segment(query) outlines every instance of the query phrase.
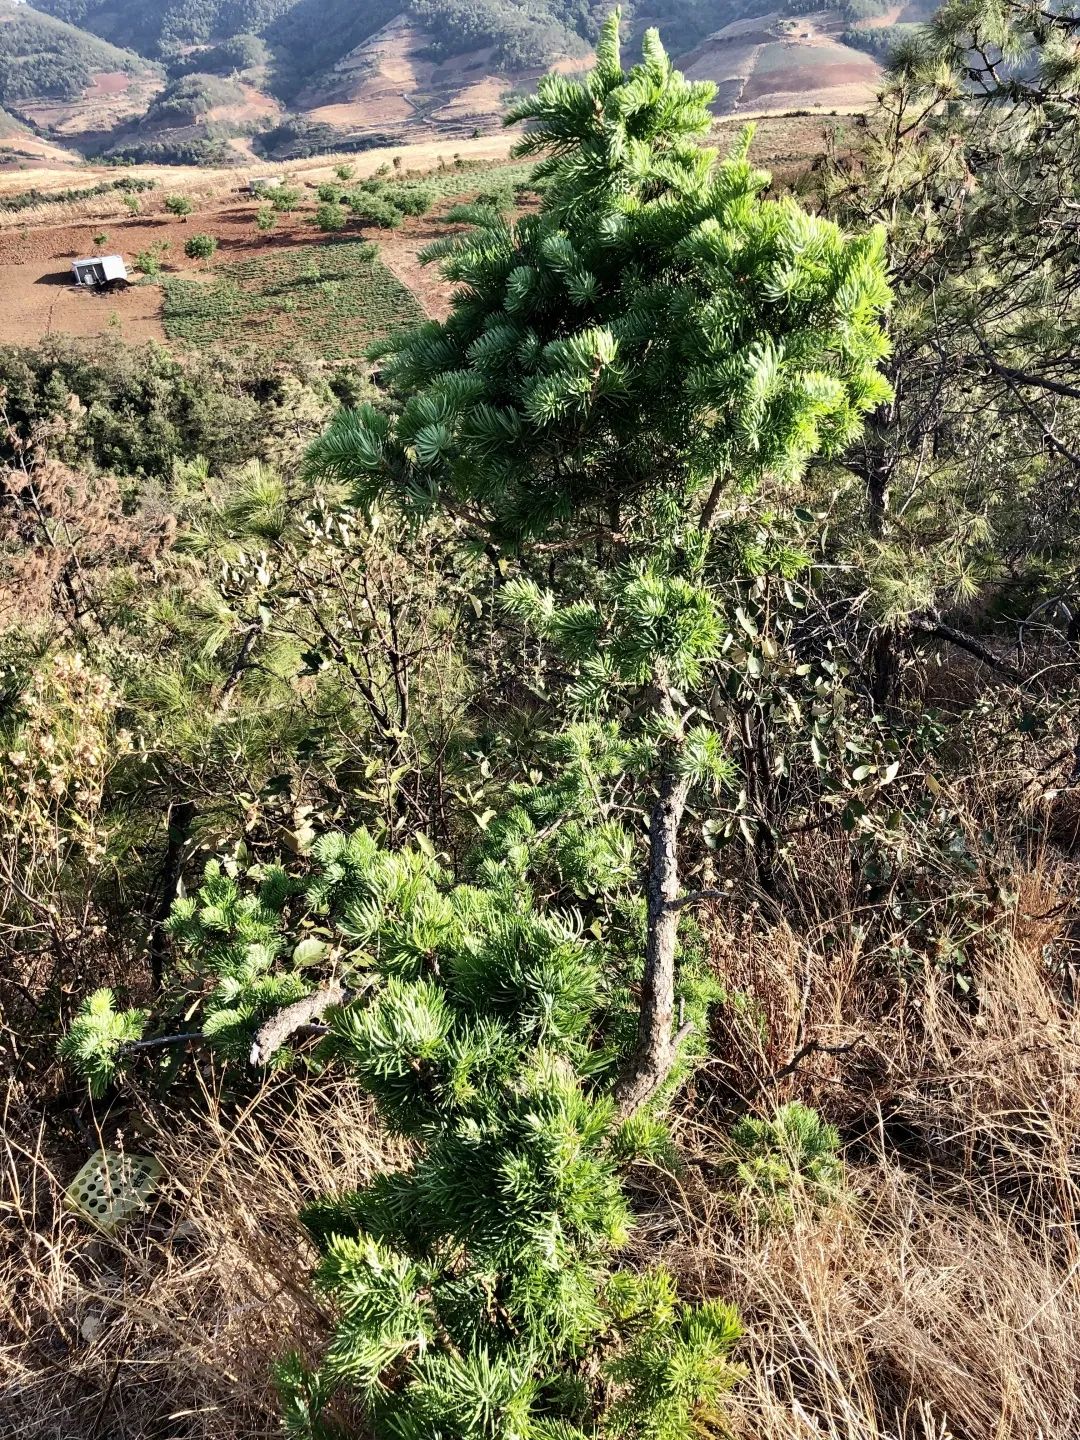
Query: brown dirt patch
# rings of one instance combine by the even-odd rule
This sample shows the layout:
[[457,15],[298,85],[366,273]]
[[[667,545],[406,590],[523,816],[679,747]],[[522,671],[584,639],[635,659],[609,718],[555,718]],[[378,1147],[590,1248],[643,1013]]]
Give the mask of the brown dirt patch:
[[848,93],[855,86],[868,100],[872,95],[878,72],[876,67],[869,68],[856,62],[823,65],[792,65],[763,74],[752,74],[745,86],[740,100],[743,105],[763,102],[767,97],[817,95],[817,103],[824,104],[840,92]]
[[[195,233],[213,234],[219,245],[215,266],[279,250],[311,245],[322,238],[306,215],[280,216],[276,230],[267,234],[255,229],[256,202],[232,195],[215,208],[203,209],[185,223],[167,216],[107,221],[107,244],[95,246],[93,238],[104,226],[94,222],[0,231],[0,344],[32,343],[54,332],[87,337],[115,332],[128,339],[163,338],[160,289],[153,285],[137,285],[104,296],[80,292],[70,282],[70,261],[83,255],[102,252],[122,254],[130,267],[140,250],[161,253],[164,272],[198,280],[208,274],[200,262],[190,261],[183,254],[184,242]],[[430,216],[407,220],[398,231],[372,234],[384,263],[415,295],[428,314],[439,317],[447,315],[452,287],[441,278],[436,268],[419,264],[418,253],[434,239],[449,233]]]
[[281,113],[282,107],[276,99],[250,84],[242,83],[240,87],[243,93],[243,99],[235,104],[222,105],[212,108],[206,117],[209,122],[221,122],[240,123],[250,120],[276,116]]
[[131,83],[132,77],[124,71],[115,72],[100,72],[93,76],[91,83],[83,92],[84,99],[91,100],[119,94],[125,91]]
[[434,319],[445,319],[449,314],[453,286],[443,279],[437,267],[420,264],[419,253],[430,243],[453,232],[451,227],[435,223],[431,217],[424,217],[418,220],[408,222],[398,230],[379,240],[379,258],[403,285],[411,291],[427,314]]
[[36,127],[56,137],[78,136],[94,132],[108,132],[123,122],[144,113],[150,101],[163,87],[163,81],[158,77],[144,74],[132,76],[117,72],[100,72],[82,94],[69,101],[42,99],[23,102],[18,109]]
[[53,276],[43,277],[38,266],[30,264],[21,266],[0,265],[0,290],[4,295],[3,312],[0,321],[0,342],[8,344],[31,344],[53,333],[87,338],[111,333],[130,342],[165,338],[161,323],[161,290],[156,286],[134,286],[127,290],[98,294],[80,290],[62,276],[52,283]]

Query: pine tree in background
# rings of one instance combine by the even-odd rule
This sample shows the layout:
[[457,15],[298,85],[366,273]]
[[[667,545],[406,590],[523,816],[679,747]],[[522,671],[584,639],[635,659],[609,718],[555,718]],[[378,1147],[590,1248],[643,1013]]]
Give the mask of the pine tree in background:
[[[846,225],[886,224],[893,275],[904,300],[889,321],[894,347],[886,368],[894,384],[894,397],[875,414],[844,463],[866,486],[867,516],[875,545],[856,559],[869,570],[877,614],[894,633],[934,627],[941,598],[970,598],[991,576],[1014,582],[1029,556],[1038,567],[1057,538],[1053,521],[1062,491],[1074,485],[1077,457],[1069,436],[1080,397],[1080,256],[1074,221],[1080,160],[1080,20],[1073,6],[1034,7],[1019,0],[951,0],[891,54],[889,73],[854,154],[837,154],[825,173],[828,210]],[[896,495],[903,496],[903,523],[897,524]],[[884,699],[892,679],[882,675],[878,689]]]

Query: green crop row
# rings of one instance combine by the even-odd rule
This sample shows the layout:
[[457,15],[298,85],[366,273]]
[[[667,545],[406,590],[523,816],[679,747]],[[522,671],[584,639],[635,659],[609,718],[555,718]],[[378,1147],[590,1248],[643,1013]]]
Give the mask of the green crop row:
[[168,276],[163,280],[164,300],[163,323],[167,337],[200,345],[218,342],[270,342],[280,351],[297,342],[331,359],[360,356],[368,344],[393,330],[423,320],[423,313],[416,299],[378,259],[375,246],[358,238],[343,238],[227,265],[205,281]]

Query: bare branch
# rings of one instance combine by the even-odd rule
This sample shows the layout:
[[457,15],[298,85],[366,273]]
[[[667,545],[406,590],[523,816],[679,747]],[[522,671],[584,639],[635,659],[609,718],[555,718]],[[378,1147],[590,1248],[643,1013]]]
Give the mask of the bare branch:
[[341,1004],[346,997],[346,990],[341,981],[329,981],[310,995],[284,1008],[264,1023],[256,1034],[249,1057],[249,1063],[255,1065],[267,1063],[274,1053],[284,1045],[286,1041],[299,1031],[304,1030],[311,1034],[326,1032],[326,1027],[312,1025],[330,1008]]
[[829,1046],[817,1041],[806,1042],[794,1054],[789,1062],[763,1081],[764,1086],[772,1086],[795,1072],[803,1060],[814,1054],[822,1054],[834,1056],[850,1053],[866,1040],[866,1036],[860,1035],[850,1042],[842,1045]]

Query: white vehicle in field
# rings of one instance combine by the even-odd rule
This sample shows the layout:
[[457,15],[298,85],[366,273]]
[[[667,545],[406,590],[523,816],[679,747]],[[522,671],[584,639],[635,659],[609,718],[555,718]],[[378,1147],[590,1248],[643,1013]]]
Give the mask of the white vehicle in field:
[[71,264],[75,284],[81,287],[96,289],[111,289],[130,284],[127,268],[122,256],[114,255],[88,257],[76,260]]

